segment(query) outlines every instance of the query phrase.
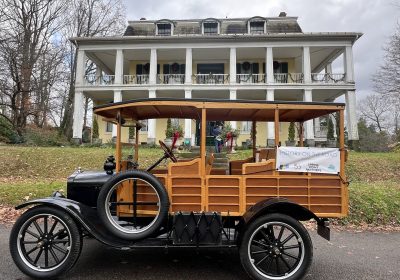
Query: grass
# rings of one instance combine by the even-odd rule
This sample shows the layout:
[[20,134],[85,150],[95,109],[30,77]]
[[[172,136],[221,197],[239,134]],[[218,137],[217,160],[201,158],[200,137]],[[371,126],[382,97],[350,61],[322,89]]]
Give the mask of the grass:
[[[111,148],[78,148],[66,147],[62,148],[40,147],[0,146],[0,204],[15,205],[29,199],[44,197],[49,195],[56,190],[66,191],[66,179],[76,168],[101,170],[106,157],[115,151]],[[366,223],[373,225],[400,225],[400,153],[361,153],[351,152],[346,168],[348,177],[351,181],[349,188],[350,198],[350,215],[339,222],[343,224],[351,223],[356,224]],[[161,149],[153,148],[142,148],[139,155],[141,167],[147,167],[162,155]],[[251,150],[239,150],[237,154],[230,155],[231,159],[248,158],[251,154]],[[123,150],[124,155],[130,154],[130,150]]]

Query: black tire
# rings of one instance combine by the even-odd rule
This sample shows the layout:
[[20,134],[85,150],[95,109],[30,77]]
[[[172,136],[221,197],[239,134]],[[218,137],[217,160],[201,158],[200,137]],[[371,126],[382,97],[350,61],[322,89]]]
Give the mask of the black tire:
[[[251,222],[245,230],[239,250],[240,257],[242,265],[245,270],[252,279],[262,280],[271,279],[281,279],[288,280],[301,279],[307,272],[311,264],[313,255],[313,251],[311,239],[307,231],[301,223],[289,216],[282,214],[273,213],[262,216]],[[294,236],[290,237],[292,233]]]
[[[10,252],[13,259],[18,268],[26,275],[33,278],[55,278],[67,272],[73,267],[80,255],[82,246],[82,237],[79,229],[74,220],[65,212],[59,209],[46,206],[37,206],[28,210],[21,215],[12,228],[9,241]],[[43,234],[40,234],[36,227],[38,225]],[[43,226],[37,222],[43,219]]]
[[[120,173],[113,177],[103,185],[99,194],[97,202],[97,208],[99,216],[105,226],[111,233],[120,238],[127,240],[135,241],[144,239],[156,233],[165,222],[168,214],[169,206],[169,200],[167,191],[161,182],[153,175],[147,172],[138,170],[131,171]],[[109,206],[106,201],[111,196],[110,192],[113,192],[117,185],[126,180],[131,180],[133,179],[139,179],[145,182],[153,188],[159,199],[158,204],[158,214],[151,223],[149,227],[137,232],[133,230],[128,233],[128,230],[124,231],[122,227],[118,226],[117,223],[111,216]]]

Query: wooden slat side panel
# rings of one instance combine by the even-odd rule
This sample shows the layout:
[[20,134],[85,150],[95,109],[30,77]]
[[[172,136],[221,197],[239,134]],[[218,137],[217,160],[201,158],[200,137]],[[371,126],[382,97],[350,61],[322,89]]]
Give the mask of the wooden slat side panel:
[[225,214],[234,215],[241,215],[241,209],[243,206],[241,200],[242,196],[240,195],[241,187],[241,178],[237,176],[232,176],[228,175],[226,176],[207,176],[206,181],[206,199],[207,201],[206,210],[209,211],[221,212]]
[[171,176],[169,180],[170,212],[176,212],[180,211],[184,212],[189,211],[202,211],[203,197],[203,191],[202,180],[200,176],[192,177],[188,176],[184,177],[178,176],[180,177]]

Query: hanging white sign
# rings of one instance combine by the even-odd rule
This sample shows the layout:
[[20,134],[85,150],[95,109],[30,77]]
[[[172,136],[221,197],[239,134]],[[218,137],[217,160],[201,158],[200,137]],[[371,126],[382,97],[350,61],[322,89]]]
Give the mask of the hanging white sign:
[[298,147],[278,147],[277,151],[276,162],[276,168],[278,171],[299,172],[324,173],[334,174],[338,174],[340,170],[340,152],[338,148],[320,148]]

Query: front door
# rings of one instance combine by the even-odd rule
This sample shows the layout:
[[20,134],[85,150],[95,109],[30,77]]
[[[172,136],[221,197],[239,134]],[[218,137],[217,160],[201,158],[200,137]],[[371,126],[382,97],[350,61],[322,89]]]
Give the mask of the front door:
[[[207,121],[206,124],[206,146],[214,146],[214,137],[212,133],[213,129],[217,122],[222,124],[223,127],[224,123],[223,121]],[[200,146],[200,139],[201,139],[200,135],[201,129],[200,131],[201,122],[198,120],[196,120],[196,140],[195,142],[197,146]]]

